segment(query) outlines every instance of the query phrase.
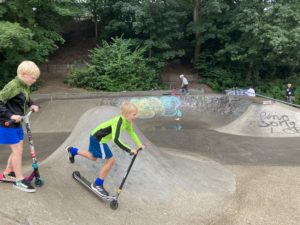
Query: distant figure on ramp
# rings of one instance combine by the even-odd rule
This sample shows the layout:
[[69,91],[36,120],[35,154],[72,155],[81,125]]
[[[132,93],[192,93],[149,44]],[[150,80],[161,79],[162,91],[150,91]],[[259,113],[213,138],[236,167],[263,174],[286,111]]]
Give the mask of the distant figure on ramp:
[[[107,144],[109,141],[113,140],[115,144],[123,150],[131,154],[137,154],[137,150],[139,148],[144,149],[144,146],[136,134],[132,126],[132,121],[136,118],[138,111],[137,107],[132,103],[126,102],[121,105],[121,115],[117,116],[112,119],[107,121],[100,124],[95,128],[93,130],[90,136],[89,149],[88,151],[76,148],[77,147],[67,146],[65,149],[68,155],[69,161],[74,164],[76,154],[82,156],[93,161],[97,160],[97,158],[106,159],[108,160],[104,165],[95,181],[91,184],[91,188],[99,193],[102,197],[109,196],[109,193],[105,190],[104,185],[104,180],[107,175],[114,164],[115,160],[109,147]],[[120,139],[121,133],[126,130],[135,143],[137,147],[137,149],[133,149],[123,143]]]
[[185,74],[181,74],[180,77],[181,81],[182,79],[181,90],[182,94],[189,94],[188,85],[189,84],[187,78],[183,75]]

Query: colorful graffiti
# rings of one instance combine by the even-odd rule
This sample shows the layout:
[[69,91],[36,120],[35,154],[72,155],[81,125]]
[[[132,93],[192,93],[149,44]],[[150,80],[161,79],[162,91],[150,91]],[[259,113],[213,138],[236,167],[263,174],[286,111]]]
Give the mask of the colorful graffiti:
[[179,108],[181,104],[180,98],[175,96],[163,96],[159,97],[152,97],[132,98],[128,100],[133,103],[138,107],[139,111],[138,118],[152,118],[157,116],[176,117],[182,117],[182,113]]

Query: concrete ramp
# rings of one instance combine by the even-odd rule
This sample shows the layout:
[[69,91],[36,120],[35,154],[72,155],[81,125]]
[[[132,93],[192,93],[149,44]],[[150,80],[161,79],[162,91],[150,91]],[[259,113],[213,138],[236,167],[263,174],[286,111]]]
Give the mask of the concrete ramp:
[[230,123],[215,130],[219,131],[219,132],[237,135],[259,137],[300,137],[300,110],[293,107],[289,106],[279,103],[274,103],[270,105],[256,104],[250,105],[246,111],[238,118]]
[[[109,205],[97,198],[74,180],[71,175],[74,170],[79,170],[86,178],[93,180],[104,162],[100,161],[93,162],[77,156],[75,164],[68,163],[63,148],[69,144],[82,148],[87,148],[90,131],[98,124],[118,114],[120,110],[111,106],[102,106],[88,110],[80,119],[71,134],[61,146],[40,165],[41,174],[46,183],[44,187],[38,189],[36,194],[30,194],[11,190],[11,184],[4,185],[0,194],[1,200],[0,214],[8,224],[32,224],[37,225],[58,224],[74,224],[78,225],[85,224],[105,224],[109,225],[132,224],[179,224],[204,224],[216,220],[219,214],[225,211],[230,204],[230,199],[235,190],[235,178],[229,171],[219,164],[195,154],[167,149],[156,148],[136,127],[136,130],[146,147],[138,156],[122,192],[119,198],[119,208],[115,211],[111,210]],[[131,156],[112,145],[112,151],[116,158],[116,162],[105,183],[108,190],[113,194],[119,185],[131,160]],[[128,136],[124,135],[122,139],[125,143],[133,144]]]

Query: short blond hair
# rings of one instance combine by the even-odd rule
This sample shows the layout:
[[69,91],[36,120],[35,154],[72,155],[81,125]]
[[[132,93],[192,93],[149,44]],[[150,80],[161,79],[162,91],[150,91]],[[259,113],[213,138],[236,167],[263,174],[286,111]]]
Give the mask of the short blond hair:
[[121,106],[121,110],[122,114],[125,114],[134,112],[138,112],[138,108],[133,103],[129,102],[124,102]]
[[39,78],[40,74],[40,70],[39,68],[34,62],[30,61],[24,61],[20,63],[17,69],[17,76],[19,77],[24,74],[27,75],[34,76],[35,78]]

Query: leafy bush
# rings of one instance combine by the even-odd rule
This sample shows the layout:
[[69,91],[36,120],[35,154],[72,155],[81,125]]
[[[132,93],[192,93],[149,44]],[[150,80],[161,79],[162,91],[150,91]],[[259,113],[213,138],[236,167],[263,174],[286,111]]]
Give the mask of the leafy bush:
[[211,88],[218,91],[222,91],[222,90],[234,87],[237,87],[241,85],[240,82],[239,74],[234,74],[227,71],[223,69],[219,68],[215,68],[210,70],[204,75],[202,75],[204,82],[208,84]]
[[155,70],[150,67],[147,60],[143,57],[144,53],[144,49],[138,48],[131,50],[132,44],[130,39],[116,38],[110,43],[103,41],[102,47],[98,47],[92,50],[90,57],[91,61],[86,68],[74,69],[71,73],[67,81],[70,85],[95,90],[114,91],[137,90],[147,90],[158,87],[158,76]]

